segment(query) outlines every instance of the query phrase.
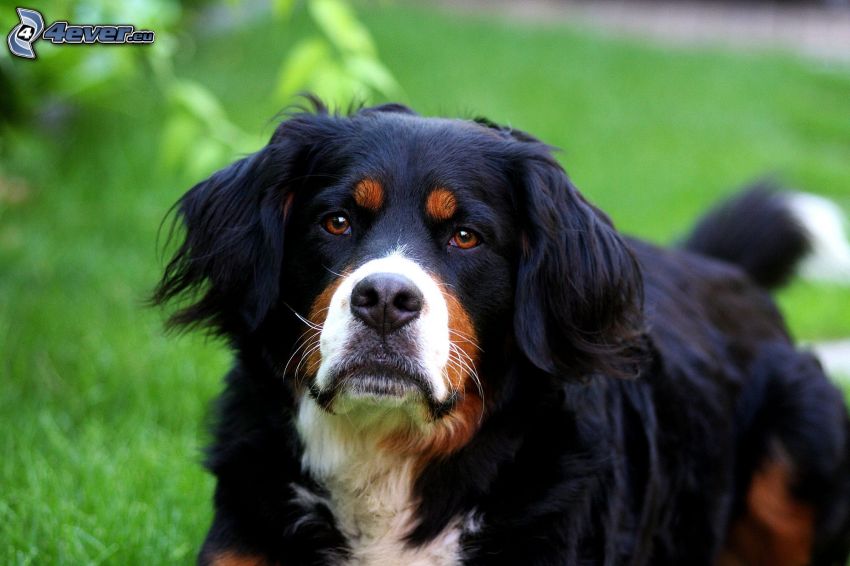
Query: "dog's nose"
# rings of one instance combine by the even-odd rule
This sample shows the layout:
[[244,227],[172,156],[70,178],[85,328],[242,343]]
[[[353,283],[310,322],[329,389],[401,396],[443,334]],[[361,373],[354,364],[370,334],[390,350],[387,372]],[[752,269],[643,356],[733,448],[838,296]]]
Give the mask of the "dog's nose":
[[422,309],[424,300],[423,294],[412,281],[400,274],[388,273],[378,273],[367,276],[357,283],[352,291],[350,304],[353,315],[368,325],[384,333],[388,333],[400,328],[418,317]]

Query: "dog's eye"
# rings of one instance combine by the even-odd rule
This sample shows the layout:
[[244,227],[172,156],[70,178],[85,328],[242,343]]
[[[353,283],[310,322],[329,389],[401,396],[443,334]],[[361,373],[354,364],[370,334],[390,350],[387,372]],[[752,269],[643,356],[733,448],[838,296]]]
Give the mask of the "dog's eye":
[[322,224],[323,228],[330,234],[339,236],[351,234],[351,226],[348,217],[341,213],[337,212],[336,213],[332,213],[324,217]]
[[449,245],[462,249],[470,249],[477,246],[481,243],[479,235],[471,230],[464,228],[459,228],[453,235],[449,242]]

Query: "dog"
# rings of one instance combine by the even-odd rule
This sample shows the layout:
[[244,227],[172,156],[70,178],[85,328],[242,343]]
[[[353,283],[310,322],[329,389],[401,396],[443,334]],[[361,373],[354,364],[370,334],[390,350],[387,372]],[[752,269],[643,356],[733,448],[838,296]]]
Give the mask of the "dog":
[[170,325],[203,328],[225,338],[235,357],[218,408],[206,464],[216,479],[213,522],[197,559],[201,565],[466,564],[661,564],[764,565],[845,564],[850,548],[850,427],[841,394],[828,380],[815,357],[796,349],[768,291],[781,285],[813,245],[811,233],[794,213],[793,194],[756,186],[710,212],[680,244],[667,250],[619,234],[608,217],[579,194],[547,145],[526,133],[487,121],[422,117],[404,106],[390,103],[337,115],[317,102],[282,121],[266,146],[195,185],[176,205],[186,232],[152,297],[156,303],[180,302]]

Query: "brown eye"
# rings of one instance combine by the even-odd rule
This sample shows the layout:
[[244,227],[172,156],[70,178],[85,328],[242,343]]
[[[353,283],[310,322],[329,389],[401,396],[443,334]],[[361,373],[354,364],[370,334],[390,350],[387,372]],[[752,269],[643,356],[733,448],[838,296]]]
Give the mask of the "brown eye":
[[454,234],[450,240],[449,245],[457,247],[461,249],[468,249],[476,247],[480,244],[480,237],[474,232],[465,228],[459,228]]
[[339,213],[333,213],[324,217],[322,224],[323,228],[329,233],[337,236],[350,234],[351,230],[350,221],[346,215]]

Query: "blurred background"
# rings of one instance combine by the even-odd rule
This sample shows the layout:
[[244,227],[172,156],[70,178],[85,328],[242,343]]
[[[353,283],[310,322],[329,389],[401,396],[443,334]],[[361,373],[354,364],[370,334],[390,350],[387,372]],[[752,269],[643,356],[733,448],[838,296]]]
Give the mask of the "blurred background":
[[[75,24],[131,24],[157,33],[153,46],[58,46],[36,42],[37,61],[20,59],[0,50],[0,564],[191,563],[211,517],[212,480],[200,467],[208,404],[218,391],[229,360],[222,343],[199,336],[166,336],[162,330],[163,313],[143,304],[164,265],[157,229],[170,207],[185,190],[220,167],[261,147],[299,91],[312,91],[343,110],[353,102],[401,101],[428,115],[489,118],[528,131],[563,150],[558,157],[586,196],[608,212],[621,230],[662,244],[676,241],[701,212],[748,181],[770,174],[792,187],[829,197],[850,212],[850,9],[846,0],[768,3],[720,2],[607,2],[446,0],[420,3],[335,0],[54,0],[33,0],[25,6],[42,11],[47,23],[63,19]],[[821,350],[836,380],[850,376],[850,287],[846,282],[796,280],[778,296],[796,338]],[[0,6],[0,32],[6,35],[18,22],[13,3]]]

